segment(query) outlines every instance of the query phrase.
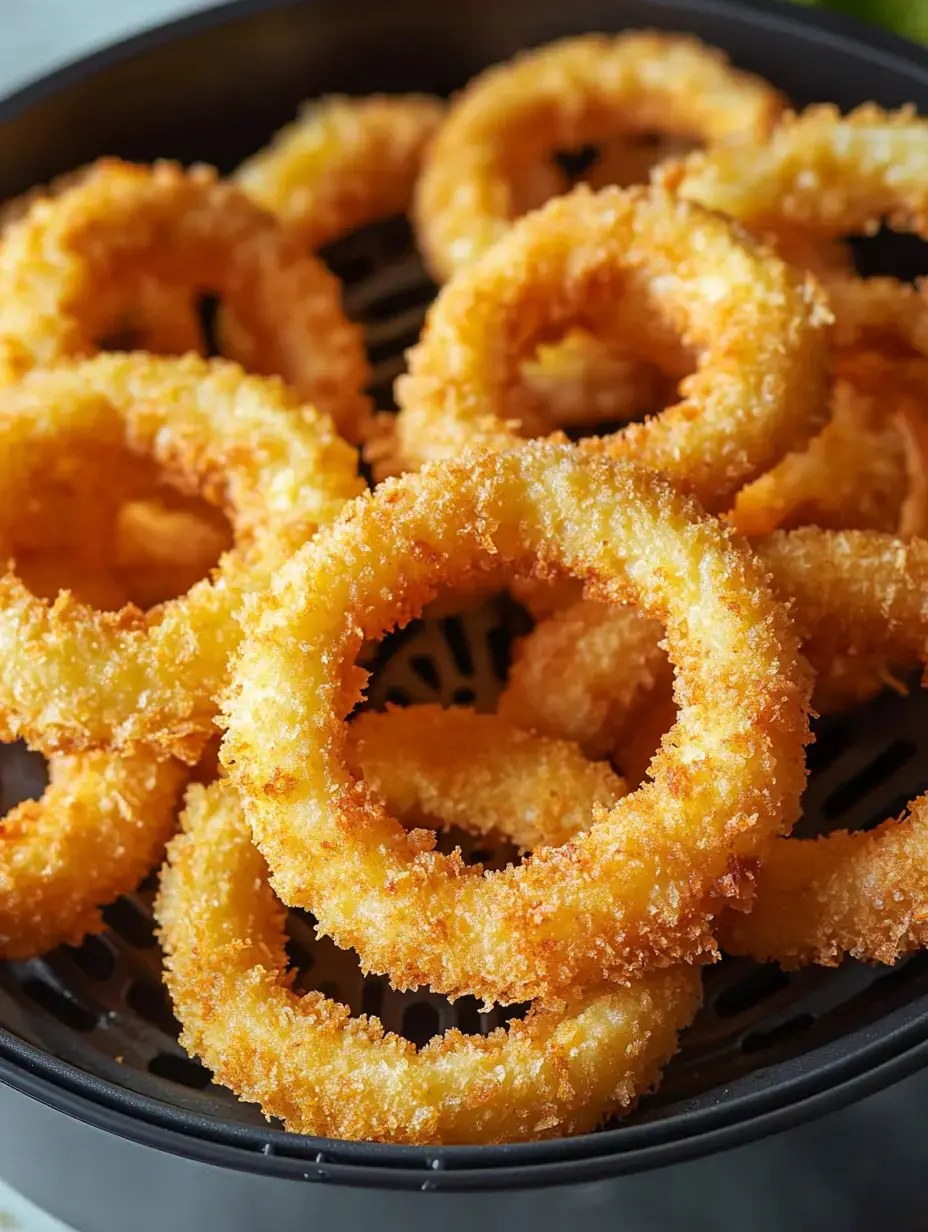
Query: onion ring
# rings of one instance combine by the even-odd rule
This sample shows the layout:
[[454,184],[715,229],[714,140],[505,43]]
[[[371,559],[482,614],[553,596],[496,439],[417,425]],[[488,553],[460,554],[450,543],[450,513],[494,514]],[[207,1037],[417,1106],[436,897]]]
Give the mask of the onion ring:
[[[191,351],[206,353],[203,331],[195,306],[183,289],[166,286],[158,280],[143,276],[136,281],[136,302],[127,306],[123,315],[112,324],[105,349],[130,350],[145,350],[157,354],[182,354]],[[60,175],[44,186],[38,186],[0,206],[0,232],[26,217],[36,202],[56,197],[78,185],[92,168],[88,166]]]
[[641,353],[651,340],[648,317],[656,318],[663,347],[667,318],[683,328],[684,340],[700,353],[697,371],[683,383],[684,399],[645,424],[632,424],[613,436],[583,444],[632,456],[662,471],[712,509],[723,508],[731,495],[817,428],[826,410],[827,315],[812,284],[714,215],[646,190],[605,189],[595,195],[581,187],[522,220],[481,261],[448,284],[431,307],[421,340],[409,353],[409,373],[397,379],[397,444],[409,463],[457,455],[464,447],[509,448],[539,420],[539,407],[518,375],[518,362],[540,336],[606,310],[619,287],[631,335],[642,340]]
[[499,703],[499,713],[510,723],[538,733],[577,742],[589,757],[603,757],[622,745],[626,718],[637,718],[643,701],[661,687],[669,688],[673,674],[662,646],[663,629],[633,609],[621,610],[607,604],[582,601],[553,614],[516,644],[507,683]]
[[268,146],[242,163],[232,178],[252,199],[293,228],[307,246],[314,249],[377,218],[407,212],[426,145],[443,117],[444,105],[440,99],[424,95],[373,95],[361,98],[330,96],[303,106],[297,119],[277,133]]
[[[775,593],[789,604],[808,658],[817,673],[812,705],[822,712],[845,708],[889,683],[887,663],[908,669],[919,662],[919,637],[928,637],[918,598],[918,585],[928,586],[928,563],[922,564],[924,545],[870,532],[837,532],[808,527],[776,533],[751,542],[761,566],[771,574]],[[509,679],[498,706],[506,720],[556,739],[575,740],[589,757],[610,753],[631,782],[639,781],[640,748],[628,759],[625,749],[643,723],[653,732],[652,709],[671,719],[668,669],[659,626],[638,612],[580,599],[542,620],[516,647]],[[877,594],[886,596],[878,614],[874,614]],[[855,559],[861,574],[858,584],[854,582]],[[657,733],[670,729],[668,721]]]
[[174,164],[161,163],[149,168],[104,159],[58,198],[37,202],[23,220],[7,228],[0,246],[0,276],[6,289],[0,305],[0,374],[11,380],[34,366],[93,353],[136,303],[139,277],[185,292],[191,302],[200,291],[215,292],[228,301],[236,320],[233,357],[248,367],[282,375],[304,397],[332,416],[342,433],[356,438],[370,411],[362,390],[369,376],[361,332],[342,313],[340,283],[314,258],[305,253],[298,240],[234,186],[218,181],[210,168],[198,167],[186,172]]
[[76,757],[53,758],[49,764],[50,784],[39,801],[25,800],[5,815],[0,826],[0,956],[5,959],[26,960],[64,943],[75,945],[87,934],[101,931],[105,926],[99,908],[134,888],[158,861],[175,828],[180,794],[189,775],[177,762],[118,757],[97,753]]
[[102,747],[127,753],[156,748],[194,762],[212,728],[215,695],[226,676],[228,659],[241,634],[234,616],[247,592],[265,586],[274,567],[361,489],[354,451],[335,434],[329,420],[300,403],[280,382],[244,375],[236,365],[189,356],[182,359],[103,355],[73,365],[31,372],[17,384],[0,388],[0,431],[6,468],[27,467],[39,444],[87,435],[100,451],[116,447],[151,456],[181,483],[227,510],[239,549],[224,556],[213,579],[196,584],[187,595],[147,614],[130,607],[114,614],[91,611],[64,594],[51,604],[32,595],[11,571],[0,582],[0,730],[4,739],[24,738],[43,752],[73,752]]
[[298,997],[288,986],[283,911],[267,884],[265,863],[253,845],[241,807],[227,783],[190,789],[183,834],[172,842],[156,908],[166,960],[165,978],[183,1028],[182,1042],[243,1098],[258,1101],[268,1115],[279,1116],[291,1131],[354,1139],[411,1143],[487,1143],[542,1138],[590,1131],[609,1114],[629,1109],[640,1092],[657,1084],[662,1066],[677,1049],[677,1032],[690,1022],[700,1003],[700,971],[686,965],[641,976],[629,987],[612,987],[577,999],[565,997],[486,1037],[449,1031],[419,1050],[402,1037],[385,1033],[377,1018],[351,1018],[349,1010],[314,991]]
[[[928,801],[924,796],[910,804],[907,815],[868,832],[834,832],[813,840],[792,839],[772,844],[758,876],[756,899],[750,917],[723,916],[719,936],[730,953],[749,953],[761,961],[775,960],[788,967],[814,962],[832,967],[846,954],[865,960],[888,963],[928,943],[928,869],[924,856]],[[895,650],[924,665],[928,643],[928,542],[857,533],[826,536],[803,530],[785,539],[775,537],[767,556],[775,575],[787,565],[795,588],[800,622],[829,644],[849,645],[861,653],[883,648],[887,638]]]
[[451,108],[430,149],[417,189],[415,210],[419,243],[434,277],[440,282],[480,257],[508,231],[514,216],[513,185],[528,167],[542,162],[554,150],[576,148],[626,132],[655,131],[711,143],[741,132],[764,138],[782,110],[783,98],[766,81],[733,68],[722,53],[687,37],[646,32],[590,36],[561,40],[494,67],[475,78]]
[[837,380],[832,395],[832,418],[802,451],[789,453],[770,471],[739,491],[729,518],[738,531],[749,538],[807,523],[838,529],[871,529],[887,531],[898,529],[907,483],[905,444],[897,422],[912,400],[902,391],[893,391],[891,370],[879,393],[869,394],[846,380]]
[[843,116],[833,104],[814,105],[799,115],[786,115],[766,141],[737,140],[692,154],[682,165],[666,169],[678,195],[739,220],[749,226],[776,228],[783,223],[823,236],[873,233],[885,219],[895,229],[920,231],[928,221],[928,187],[924,172],[928,149],[928,123],[910,108],[888,113],[870,102]]
[[[724,951],[792,967],[812,962],[835,967],[846,954],[862,960],[887,963],[928,944],[928,869],[923,853],[928,833],[928,797],[923,796],[910,804],[905,815],[868,832],[834,832],[816,839],[777,839],[765,854],[756,877],[755,898],[750,914],[725,910],[717,922],[717,935]],[[757,546],[762,560],[772,571],[775,590],[790,597],[805,650],[814,664],[844,653],[862,658],[893,653],[909,663],[925,663],[928,652],[928,543],[869,532],[830,532],[815,527],[770,536]],[[550,834],[540,822],[540,840],[563,842],[566,826]],[[621,659],[615,654],[600,670],[621,672]],[[575,615],[571,626],[579,640],[579,621]],[[505,817],[495,825],[506,834]],[[596,605],[582,604],[584,614]]]
[[[283,901],[312,909],[321,931],[359,954],[367,968],[388,972],[396,988],[427,984],[437,991],[508,1003],[596,983],[612,975],[713,952],[708,926],[714,894],[735,894],[756,846],[794,821],[803,780],[809,681],[784,610],[769,597],[751,553],[658,476],[605,456],[581,457],[569,446],[536,444],[498,455],[474,456],[384,485],[280,569],[273,588],[250,611],[247,636],[225,704],[228,727],[221,752]],[[411,851],[404,831],[344,762],[344,717],[358,698],[359,672],[349,668],[364,641],[415,615],[442,584],[451,585],[485,567],[527,571],[533,562],[583,576],[597,596],[617,603],[638,599],[666,628],[670,658],[680,667],[684,704],[675,732],[676,749],[652,767],[655,783],[621,799],[578,843],[536,854],[522,865],[485,876],[452,857]]]
[[[736,219],[753,230],[774,229],[784,225],[821,238],[874,233],[884,221],[893,229],[913,231],[924,238],[928,235],[928,189],[923,171],[928,152],[928,122],[909,108],[890,113],[868,103],[843,117],[833,105],[815,105],[797,116],[786,116],[765,144],[736,140],[723,147],[696,153],[680,164],[663,164],[658,177],[664,188]],[[923,294],[895,280],[850,278],[828,283],[829,298],[837,321],[836,343],[851,347],[877,333],[894,333],[923,354],[928,354],[928,302]]]
[[911,802],[903,816],[866,832],[836,831],[816,839],[790,839],[773,844],[759,873],[756,900],[750,915],[726,914],[719,920],[719,938],[726,952],[750,955],[760,961],[775,961],[787,969],[811,963],[835,967],[847,955],[866,961],[890,964],[911,951],[928,946],[928,867],[924,856],[928,833],[928,795]]
[[[751,913],[724,911],[717,923],[717,936],[725,951],[793,967],[812,962],[835,967],[846,954],[865,961],[892,963],[905,954],[928,945],[928,870],[923,853],[928,834],[928,796],[910,803],[905,815],[868,832],[836,832],[814,839],[776,839],[760,865]],[[884,650],[884,632],[897,652],[925,660],[928,643],[928,544],[872,534],[833,534],[812,529],[770,537],[760,549],[782,588],[794,596],[799,624],[807,637],[865,654]],[[545,811],[538,814],[536,843],[562,843],[590,824],[577,811],[556,821]],[[491,823],[481,816],[482,802],[477,791],[455,823],[477,833],[492,828],[509,837],[511,833],[505,811],[495,812]],[[444,711],[432,715],[434,749],[453,741],[464,758],[462,734],[449,725]],[[406,737],[399,727],[394,734],[401,752],[391,798],[402,801],[409,775],[403,770]],[[481,751],[472,745],[474,778],[481,778],[486,769]],[[383,716],[383,738],[386,743],[393,715]],[[673,723],[665,715],[658,736]],[[602,670],[618,670],[614,657]],[[420,796],[436,786],[417,785]],[[598,606],[584,603],[584,614]],[[570,623],[577,636],[577,619]]]
[[[677,138],[654,139],[653,135],[614,139],[607,143],[590,172],[583,176],[583,181],[595,190],[611,185],[626,188],[638,183],[647,183],[653,178],[660,182],[662,176],[661,165],[667,163],[673,168],[699,147],[698,143]],[[824,282],[854,274],[853,256],[849,246],[841,240],[811,235],[802,229],[778,225],[777,230],[759,233],[759,238],[771,245],[784,261],[810,272]]]
[[477,713],[467,708],[443,709],[435,704],[362,713],[350,723],[349,766],[407,822],[433,829],[437,821],[445,827],[455,825],[474,834],[503,833],[525,851],[541,844],[558,845],[588,824],[595,809],[608,809],[627,793],[627,787],[605,762],[588,761],[576,744],[524,732],[498,715]]

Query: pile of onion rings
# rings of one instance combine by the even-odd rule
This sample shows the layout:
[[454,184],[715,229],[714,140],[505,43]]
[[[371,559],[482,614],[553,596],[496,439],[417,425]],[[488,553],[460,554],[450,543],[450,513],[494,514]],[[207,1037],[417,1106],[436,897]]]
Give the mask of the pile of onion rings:
[[[0,547],[0,740],[22,740],[49,758],[49,786],[0,822],[0,957],[26,959],[105,928],[103,907],[138,886],[167,850],[156,907],[166,980],[185,1046],[237,1093],[298,1132],[411,1144],[512,1142],[591,1132],[655,1087],[701,1003],[702,967],[730,953],[783,964],[893,961],[928,943],[927,797],[871,832],[796,839],[814,713],[849,708],[928,669],[928,321],[922,287],[857,275],[847,237],[887,226],[926,233],[928,123],[909,110],[813,108],[794,117],[777,89],[685,35],[630,32],[566,39],[485,71],[449,103],[422,94],[315,100],[225,181],[209,168],[102,160],[25,194],[0,211]],[[394,390],[398,414],[373,414],[361,328],[344,315],[336,242],[391,215],[407,215],[424,262],[442,286]],[[311,911],[319,932],[392,987],[528,1009],[488,1036],[449,1030],[420,1047],[295,978],[287,954],[287,909]],[[499,686],[442,694],[446,708],[388,686],[394,657],[378,641],[421,616],[446,632],[454,657]],[[502,591],[529,610],[510,654],[489,631],[478,664],[451,613]],[[414,651],[410,669],[430,688],[439,669]]]

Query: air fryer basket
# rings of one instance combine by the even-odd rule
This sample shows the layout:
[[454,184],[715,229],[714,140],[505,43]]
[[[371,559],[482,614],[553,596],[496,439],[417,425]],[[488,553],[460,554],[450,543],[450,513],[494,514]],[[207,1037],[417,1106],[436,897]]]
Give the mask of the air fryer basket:
[[[107,910],[108,933],[31,962],[0,965],[0,1070],[19,1123],[53,1135],[63,1112],[73,1119],[60,1143],[70,1159],[99,1158],[117,1138],[147,1145],[137,1184],[174,1185],[190,1199],[168,1227],[204,1227],[203,1201],[234,1174],[237,1199],[215,1214],[216,1226],[256,1227],[243,1190],[246,1175],[272,1204],[263,1213],[287,1228],[293,1211],[344,1214],[331,1197],[333,1186],[458,1193],[588,1183],[692,1156],[786,1125],[883,1085],[928,1060],[928,956],[918,955],[890,970],[847,963],[838,970],[784,971],[729,959],[705,972],[706,1006],[654,1094],[627,1121],[579,1139],[507,1147],[419,1149],[344,1143],[287,1134],[220,1087],[179,1047],[151,923],[152,882]],[[0,192],[4,198],[98,154],[209,160],[227,169],[291,115],[298,100],[323,92],[455,88],[486,64],[563,33],[640,25],[692,30],[783,87],[799,103],[827,97],[847,106],[871,97],[889,106],[911,100],[928,111],[928,57],[892,39],[781,7],[704,2],[514,0],[504,5],[471,1],[443,10],[412,0],[382,6],[375,0],[238,4],[166,27],[66,70],[0,106]],[[915,687],[907,696],[886,693],[852,714],[818,722],[800,833],[873,825],[928,787],[928,696]],[[479,609],[425,622],[392,636],[376,651],[369,703],[432,701],[491,708],[506,670],[512,637],[526,627],[524,613],[502,596]],[[346,307],[366,327],[378,405],[391,406],[390,388],[434,291],[418,261],[405,223],[395,219],[338,242],[325,255],[346,283]],[[470,1033],[493,1028],[519,1009],[480,1014],[476,1002],[394,992],[382,978],[362,977],[353,958],[314,938],[310,920],[293,915],[290,947],[302,988],[320,988],[419,1042],[455,1023]],[[27,1137],[6,1129],[0,1165],[10,1180],[63,1214],[98,1230],[125,1226],[105,1203],[93,1217],[74,1167],[70,1195],[42,1180]],[[0,763],[5,808],[41,776],[41,761],[10,748]],[[911,276],[923,254],[911,245],[862,249],[862,263]],[[323,1206],[294,1204],[292,1187],[267,1188],[272,1177],[330,1182]],[[190,1180],[193,1160],[202,1161],[203,1192]],[[47,1106],[40,1116],[20,1092]]]

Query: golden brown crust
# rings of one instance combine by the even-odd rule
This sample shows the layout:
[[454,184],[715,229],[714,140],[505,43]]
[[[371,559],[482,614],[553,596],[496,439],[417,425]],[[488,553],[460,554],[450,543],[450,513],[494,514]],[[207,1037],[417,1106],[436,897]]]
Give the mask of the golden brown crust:
[[49,765],[50,783],[41,799],[21,802],[0,821],[0,957],[25,960],[63,943],[77,945],[85,934],[103,929],[100,907],[133,890],[160,858],[165,844],[174,831],[180,794],[189,773],[177,763],[99,754],[54,758]]
[[444,116],[444,102],[426,95],[374,95],[362,97],[328,96],[303,106],[297,119],[278,132],[267,146],[246,160],[232,178],[252,199],[290,226],[313,250],[378,218],[407,211],[426,146]]
[[342,433],[356,440],[370,409],[362,392],[369,372],[360,332],[342,312],[340,284],[296,239],[234,186],[218,180],[212,169],[200,167],[186,171],[171,162],[145,167],[104,159],[58,197],[35,202],[24,219],[8,227],[0,247],[0,275],[6,291],[0,304],[0,372],[8,381],[36,365],[94,353],[138,302],[139,279],[163,287],[172,304],[182,288],[190,301],[203,291],[219,295],[232,308],[236,327],[223,338],[229,355],[251,371],[279,375],[334,419]]
[[739,533],[754,537],[797,526],[812,525],[838,529],[898,530],[908,484],[904,439],[897,419],[913,401],[904,390],[894,388],[892,370],[886,371],[887,382],[878,393],[869,393],[846,380],[838,380],[833,390],[831,420],[802,450],[788,453],[774,468],[740,491],[729,517]]
[[241,634],[234,616],[248,592],[265,586],[275,566],[361,489],[354,454],[325,417],[308,408],[279,382],[247,376],[229,362],[111,354],[28,374],[20,382],[0,388],[0,432],[9,493],[28,487],[42,442],[68,447],[68,439],[92,436],[101,457],[116,448],[152,457],[180,482],[228,511],[238,550],[224,555],[214,577],[200,581],[185,595],[146,614],[130,606],[117,612],[93,611],[64,591],[51,603],[30,593],[12,570],[0,579],[0,725],[4,739],[25,738],[44,752],[74,752],[102,747],[127,752],[155,749],[195,762],[213,727],[216,694],[226,678],[229,657]]
[[[909,806],[908,815],[865,833],[836,832],[815,840],[775,839],[760,860],[751,912],[724,911],[715,925],[718,940],[727,951],[792,966],[813,962],[835,965],[847,954],[868,961],[891,962],[928,942],[928,879],[923,852],[928,801],[924,796]],[[810,527],[766,537],[754,544],[762,564],[771,572],[774,591],[789,603],[808,658],[823,673],[816,682],[816,705],[846,703],[886,682],[886,663],[908,666],[924,663],[928,638],[928,542],[869,532],[839,532]],[[594,604],[581,603],[555,618],[568,621],[574,646],[560,670],[572,676],[574,693],[583,698],[584,636],[604,656],[596,663],[599,676],[622,675],[626,660],[621,639],[630,626],[623,612],[611,638],[604,635]],[[670,717],[662,690],[658,687],[642,713],[610,715],[609,722],[625,721],[627,730],[638,731],[654,722],[646,742],[652,752]],[[626,760],[626,743],[621,741],[613,757],[632,783],[637,782],[641,756]],[[533,654],[533,636],[546,649],[546,627],[543,623],[523,644],[523,656]],[[545,726],[552,735],[568,735],[572,730],[567,720],[560,732],[552,721]],[[634,664],[638,645],[629,637],[629,656]],[[598,734],[601,742],[608,740],[608,725]]]
[[928,149],[928,122],[909,108],[889,113],[870,102],[843,116],[834,105],[814,105],[798,115],[785,115],[767,141],[737,140],[692,154],[682,165],[664,169],[662,177],[679,195],[755,227],[788,225],[827,237],[873,233],[883,221],[900,230],[921,230],[928,219],[928,187],[924,171]]
[[663,632],[659,624],[641,616],[638,611],[582,600],[540,622],[533,631],[516,645],[507,683],[498,710],[509,721],[528,730],[577,742],[589,757],[606,756],[623,743],[629,717],[637,717],[643,702],[657,689],[670,685],[673,672],[661,644]]
[[[247,637],[226,704],[228,727],[222,753],[284,902],[309,908],[339,946],[357,948],[367,968],[388,972],[398,988],[427,983],[434,989],[510,1003],[711,951],[708,895],[730,864],[794,822],[803,781],[809,681],[784,610],[772,600],[750,552],[657,476],[606,457],[584,458],[568,446],[536,445],[432,467],[356,501],[333,528],[293,557],[249,614]],[[635,601],[667,627],[668,653],[680,672],[682,710],[668,747],[652,768],[654,783],[621,800],[577,842],[540,852],[518,867],[482,875],[436,853],[412,853],[403,830],[343,762],[344,719],[357,699],[361,682],[351,666],[363,641],[415,615],[439,586],[487,565],[530,570],[533,557],[584,577],[602,600]]]
[[443,280],[484,254],[508,229],[518,210],[516,185],[529,167],[541,165],[552,151],[574,149],[638,131],[653,132],[711,143],[741,132],[762,139],[784,106],[782,96],[766,81],[733,68],[722,53],[686,36],[637,31],[614,35],[589,35],[561,40],[491,68],[473,80],[453,104],[431,148],[417,190],[416,210],[418,238],[436,279]]
[[723,914],[718,923],[718,938],[727,952],[750,955],[759,961],[776,961],[789,968],[814,962],[835,967],[846,955],[870,962],[891,963],[928,943],[928,865],[924,855],[928,829],[928,797],[923,796],[909,804],[906,814],[867,832],[836,831],[817,839],[776,841],[766,854],[757,878],[755,903],[749,916],[733,912]]
[[692,1019],[701,998],[699,969],[684,966],[644,975],[627,987],[602,988],[578,999],[560,998],[487,1037],[448,1031],[418,1051],[406,1039],[385,1032],[377,1018],[351,1018],[348,1009],[314,992],[298,998],[289,988],[282,909],[269,889],[265,864],[253,845],[240,805],[227,784],[189,791],[184,834],[172,843],[156,908],[166,959],[166,981],[183,1028],[182,1042],[243,1098],[260,1102],[267,1115],[280,1116],[291,1130],[340,1138],[411,1143],[490,1143],[550,1137],[592,1130],[607,1115],[627,1110],[640,1092],[656,1085],[663,1065],[676,1050],[676,1034]]
[[540,845],[558,846],[589,824],[595,810],[609,808],[628,792],[625,784],[605,762],[588,761],[575,742],[531,734],[496,714],[484,714],[460,707],[444,709],[434,704],[361,713],[349,726],[348,763],[408,826],[455,826],[475,834],[502,834],[525,851]]
[[[811,243],[843,236],[873,234],[883,222],[894,229],[928,235],[928,189],[924,170],[928,156],[928,122],[908,108],[889,113],[870,103],[842,116],[833,105],[817,105],[784,119],[766,142],[738,140],[661,167],[656,178],[667,190],[738,220],[753,231],[788,229],[806,235]],[[859,279],[823,270],[835,321],[835,345],[849,349],[890,337],[928,355],[928,302],[922,291],[891,278]]]
[[605,189],[596,195],[581,187],[516,223],[495,248],[448,283],[431,307],[420,342],[409,352],[409,372],[397,380],[397,448],[408,465],[459,454],[465,448],[509,448],[522,437],[546,431],[543,406],[520,377],[520,364],[540,337],[609,313],[611,330],[623,325],[639,359],[666,355],[669,331],[699,354],[696,371],[681,384],[682,400],[644,424],[632,424],[612,436],[583,442],[585,448],[610,450],[661,470],[710,509],[723,509],[735,491],[816,430],[826,416],[828,316],[812,283],[717,216],[647,189]]

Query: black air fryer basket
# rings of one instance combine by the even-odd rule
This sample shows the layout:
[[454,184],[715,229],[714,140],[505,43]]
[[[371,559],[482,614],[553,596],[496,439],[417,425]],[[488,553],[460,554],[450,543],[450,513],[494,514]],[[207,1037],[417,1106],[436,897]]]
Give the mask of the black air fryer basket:
[[[626,1122],[577,1139],[500,1147],[424,1149],[340,1142],[288,1134],[222,1089],[176,1043],[177,1026],[161,984],[148,887],[107,910],[108,932],[34,962],[0,965],[0,1171],[18,1190],[86,1232],[236,1232],[270,1225],[282,1232],[326,1226],[414,1228],[438,1217],[446,1228],[556,1227],[571,1216],[585,1229],[622,1227],[622,1174],[662,1167],[771,1133],[876,1091],[928,1062],[928,959],[920,954],[891,970],[853,965],[793,972],[728,960],[706,972],[706,1007],[660,1087]],[[797,8],[724,0],[463,0],[439,6],[420,0],[243,0],[151,32],[57,73],[0,104],[0,197],[7,198],[101,154],[214,162],[227,171],[291,116],[301,99],[328,92],[451,91],[488,64],[563,34],[646,26],[693,32],[780,86],[798,104],[830,99],[845,108],[868,99],[928,111],[928,54],[873,31]],[[818,727],[801,831],[863,826],[897,812],[928,785],[928,702],[917,688],[907,698],[891,694]],[[519,612],[501,599],[475,612],[412,628],[381,646],[370,700],[490,704],[498,690]],[[402,222],[395,221],[347,238],[325,254],[345,282],[347,308],[367,326],[378,404],[389,405],[390,387],[433,293]],[[303,988],[319,987],[419,1042],[455,1023],[467,1031],[490,1030],[505,1014],[480,1014],[476,1003],[394,992],[313,935],[307,920],[293,917],[291,950]],[[911,276],[922,272],[916,247],[861,248],[861,266]],[[5,807],[37,765],[10,757],[3,763]]]

